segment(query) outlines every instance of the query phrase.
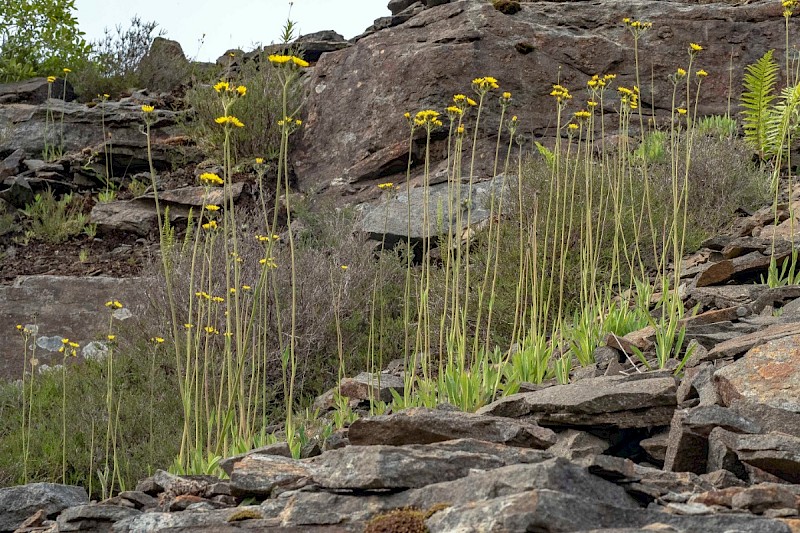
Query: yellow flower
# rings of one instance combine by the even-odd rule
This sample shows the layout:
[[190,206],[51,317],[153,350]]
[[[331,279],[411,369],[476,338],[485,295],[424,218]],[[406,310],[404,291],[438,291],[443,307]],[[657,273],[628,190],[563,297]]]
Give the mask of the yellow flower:
[[264,163],[264,159],[260,157],[256,157],[258,158],[255,158],[255,162],[257,165],[261,165]]
[[424,110],[417,113],[414,120],[415,125],[420,126],[425,126],[429,127],[438,126],[442,126],[442,123],[439,119],[440,114],[433,110]]
[[504,92],[502,95],[502,99],[505,100],[510,100],[512,96],[510,92]]
[[55,82],[57,78],[54,76],[48,76],[47,79],[48,83],[52,83],[51,84]]
[[344,271],[345,271],[350,267],[347,265],[341,265],[341,269]]
[[69,342],[68,344],[71,348],[75,348],[79,347],[79,344],[75,342]]
[[62,69],[65,74],[72,72],[71,69],[67,68],[64,68]]
[[61,343],[62,341],[62,344],[66,345],[70,342],[68,338],[62,338]]
[[225,182],[216,174],[212,173],[202,173],[199,178],[201,182],[207,185],[221,185]]
[[598,102],[594,100],[590,100],[587,102],[587,106],[591,108],[596,108],[594,107],[598,106]]
[[235,294],[236,292],[236,288],[230,288],[230,292],[231,294]]
[[193,324],[189,323],[185,323],[184,325],[185,329],[191,329],[195,326]]
[[107,337],[108,341],[114,341],[116,338],[116,336],[112,334],[108,334]]
[[224,91],[228,91],[230,88],[230,84],[226,81],[220,81],[213,86],[214,90],[219,93]]
[[454,105],[455,106],[450,106],[446,108],[446,111],[450,117],[454,119],[456,117],[462,115],[464,111],[459,107]]
[[305,68],[309,66],[308,62],[302,59],[295,56],[292,56],[291,61],[297,66],[303,68]]
[[472,85],[474,90],[479,93],[485,93],[492,89],[498,89],[499,85],[496,79],[489,76],[484,77],[476,78],[472,80]]
[[302,125],[302,120],[298,119],[295,120],[295,125],[298,127]]
[[221,125],[230,124],[237,127],[243,127],[244,125],[237,117],[233,116],[229,116],[225,115],[227,116],[217,117],[215,120],[216,123]]
[[272,257],[261,259],[259,261],[260,264],[265,266],[268,268],[277,268],[277,264]]
[[16,324],[16,329],[21,331],[23,328],[24,327],[20,324],[18,324],[17,326]]
[[677,108],[676,111],[677,111],[679,115],[686,115],[687,113],[687,109],[683,108]]
[[574,116],[579,119],[585,119],[590,117],[591,113],[585,110],[581,110],[581,111],[576,112],[575,111]]
[[153,112],[155,108],[153,106],[147,105],[142,105],[141,108],[142,112],[147,113],[151,113]]
[[700,45],[696,43],[690,43],[690,52],[698,52],[703,50],[703,47]]
[[631,21],[632,20],[628,17],[626,17],[622,19],[623,24],[629,24]]
[[58,349],[58,353],[64,353],[65,351],[65,350],[64,346],[63,346]]
[[377,186],[379,189],[384,190],[390,190],[394,187],[394,183],[392,182],[385,182],[387,183],[382,183]]
[[105,303],[105,306],[109,308],[118,309],[122,308],[124,306],[117,300],[112,300]]
[[211,334],[217,334],[219,333],[217,329],[211,326],[206,326],[204,329],[206,333]]
[[511,121],[513,122],[517,122],[518,118],[515,114],[513,117],[512,115]]
[[677,77],[681,78],[686,76],[687,73],[685,69],[681,68],[678,68],[676,73]]
[[573,131],[578,129],[579,128],[578,124],[572,123],[571,123],[567,125],[568,129],[573,130]]
[[106,93],[105,93],[101,96],[106,99],[110,98],[110,95]]
[[236,88],[236,92],[240,95],[238,96],[245,96],[247,91],[247,89],[245,86],[240,85]]
[[208,204],[210,205],[205,205],[205,209],[209,211],[215,212],[219,210],[221,208],[217,205]]
[[216,220],[212,220],[207,223],[202,225],[203,230],[216,230],[218,227]]
[[291,63],[298,67],[304,68],[309,66],[309,63],[302,59],[298,57],[291,55],[271,55],[267,57],[272,64],[281,65]]
[[700,77],[704,77],[708,76],[708,74],[705,70],[701,69],[696,72],[696,76]]
[[160,337],[154,337],[150,339],[152,343],[159,344],[164,343],[164,338]]
[[211,298],[211,301],[215,303],[219,303],[224,302],[224,298],[217,296]]
[[549,95],[556,97],[558,103],[571,99],[573,97],[569,93],[568,89],[561,85],[557,84],[553,85],[553,89]]
[[242,290],[247,291],[253,290],[252,289],[252,287],[248,285],[242,285]]
[[465,131],[465,127],[463,125],[459,125],[456,132],[458,135],[463,135]]

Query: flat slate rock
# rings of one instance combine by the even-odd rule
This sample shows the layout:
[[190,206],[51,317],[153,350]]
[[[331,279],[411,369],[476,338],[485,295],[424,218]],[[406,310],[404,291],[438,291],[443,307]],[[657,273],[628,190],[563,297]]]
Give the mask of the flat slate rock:
[[421,408],[413,408],[394,414],[363,418],[356,421],[349,427],[348,436],[351,445],[389,445],[424,444],[464,438],[471,438],[514,446],[529,448],[545,449],[556,443],[556,436],[553,431],[528,422],[513,420],[508,418]]
[[612,376],[587,379],[569,384],[556,386],[533,392],[511,395],[480,409],[477,413],[516,418],[528,417],[542,425],[586,427],[584,426],[605,425],[626,428],[668,425],[671,421],[676,403],[677,386],[674,377],[642,377],[624,376]]
[[16,530],[24,521],[41,509],[47,517],[53,517],[65,509],[71,507],[89,503],[88,495],[82,487],[44,483],[34,483],[25,485],[4,488],[0,488],[0,532],[7,532]]
[[[739,398],[800,414],[800,333],[763,343],[749,350],[745,357],[716,371],[714,375],[716,386],[722,400],[726,405]],[[760,333],[760,337],[751,337],[754,342],[788,331],[800,332],[800,323],[781,326],[773,326]]]

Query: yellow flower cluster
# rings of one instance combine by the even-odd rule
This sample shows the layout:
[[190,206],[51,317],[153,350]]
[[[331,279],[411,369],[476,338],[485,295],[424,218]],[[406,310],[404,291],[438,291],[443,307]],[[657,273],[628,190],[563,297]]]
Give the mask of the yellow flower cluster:
[[631,89],[624,87],[618,87],[617,89],[621,96],[621,102],[623,106],[627,105],[632,111],[638,108],[639,88],[635,86]]
[[225,116],[218,117],[214,120],[217,124],[224,125],[230,124],[237,127],[243,127],[244,125],[238,118],[234,116],[227,115]]
[[800,0],[783,0],[782,3],[783,10],[782,15],[787,19],[792,16],[795,9],[800,6]]
[[454,103],[463,109],[467,106],[477,106],[477,102],[463,94],[456,94],[453,98]]
[[701,69],[696,72],[696,76],[699,77],[704,77],[708,76],[708,74],[705,70]]
[[694,53],[699,52],[703,50],[702,46],[696,43],[690,43],[689,46],[689,51],[690,53]]
[[24,335],[28,335],[32,333],[32,330],[28,328],[24,327],[20,324],[16,325],[17,326],[15,327],[19,331]]
[[65,74],[67,74],[73,71],[70,70],[72,69],[66,68],[64,68],[62,69]]
[[258,234],[256,234],[255,237],[259,242],[268,242],[272,240],[276,241],[280,239],[280,236],[274,233],[271,237]]
[[278,125],[283,127],[284,125],[288,126],[292,126],[299,127],[302,125],[302,120],[298,119],[294,119],[291,117],[285,117],[277,121]]
[[463,109],[457,106],[453,105],[446,108],[446,111],[448,115],[452,119],[456,118],[459,116],[463,115],[464,111]]
[[460,125],[457,129],[456,133],[459,135],[463,135],[465,131],[465,127],[462,125]]
[[652,22],[636,20],[627,17],[622,19],[623,24],[624,24],[638,37],[642,33],[647,30],[649,30],[653,26]]
[[241,85],[234,88],[229,82],[222,80],[213,86],[214,90],[218,93],[236,92],[240,96],[245,96],[247,91],[246,87]]
[[220,208],[218,205],[209,204],[204,206],[204,208],[208,211],[215,212],[219,210]]
[[594,108],[598,106],[599,105],[597,101],[593,100],[589,100],[588,102],[587,100],[587,106],[591,108]]
[[[70,355],[73,357],[77,357],[77,349],[79,346],[79,344],[71,341],[67,338],[62,338],[62,345],[57,352],[61,353],[65,353],[69,350]],[[113,341],[115,337],[114,335],[108,335],[108,340]]]
[[219,331],[215,328],[212,326],[206,326],[205,328],[204,326],[204,331],[208,334],[218,335],[219,333]]
[[571,99],[573,97],[569,93],[568,89],[563,86],[559,84],[555,84],[550,94],[556,98],[558,103],[564,102]]
[[255,159],[255,163],[258,165],[260,165],[264,164],[264,159],[260,157],[256,157]]
[[57,78],[54,76],[48,76],[47,79],[48,83],[52,84],[53,83],[55,82]]
[[591,116],[590,112],[585,110],[581,110],[574,113],[574,116],[579,119],[587,119]]
[[203,224],[202,227],[205,230],[216,230],[218,227],[216,220],[212,220],[207,223]]
[[424,127],[443,126],[442,122],[439,119],[440,113],[432,110],[424,110],[417,113],[414,119],[414,125],[421,127],[426,126]]
[[490,90],[499,88],[498,81],[493,77],[487,76],[473,79],[472,82],[473,89],[480,94],[484,94]]
[[686,76],[687,75],[687,71],[686,70],[682,68],[678,68],[676,72],[676,75],[678,78],[682,78]]
[[117,300],[110,300],[105,303],[105,306],[112,309],[120,309],[123,307],[122,303]]
[[268,268],[274,269],[278,266],[274,259],[271,257],[267,257],[269,258],[260,259],[259,262],[262,265],[267,267]]
[[512,97],[512,94],[509,92],[504,92],[501,97],[502,100],[508,102],[506,101],[510,101]]
[[308,62],[298,57],[291,55],[271,55],[267,57],[271,64],[279,65],[292,64],[300,68],[304,68],[309,66]]
[[393,182],[388,182],[386,183],[382,183],[377,186],[380,190],[391,190],[395,187]]
[[155,109],[154,106],[146,105],[142,105],[141,108],[142,112],[146,113],[150,113],[154,112]]
[[578,129],[579,128],[578,124],[574,123],[569,123],[568,126],[567,126],[570,131],[574,131]]
[[224,181],[217,174],[211,173],[204,173],[200,175],[199,179],[203,184],[208,185],[223,185]]
[[149,340],[155,344],[161,344],[165,342],[165,339],[161,337],[153,337]]
[[587,86],[591,89],[600,89],[604,88],[607,84],[609,82],[616,78],[616,74],[607,74],[601,77],[595,73],[587,82]]

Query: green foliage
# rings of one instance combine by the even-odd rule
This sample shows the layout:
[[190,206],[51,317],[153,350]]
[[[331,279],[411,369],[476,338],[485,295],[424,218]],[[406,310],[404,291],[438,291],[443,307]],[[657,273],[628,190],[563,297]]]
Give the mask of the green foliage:
[[75,0],[8,0],[0,4],[0,19],[3,23],[0,28],[0,82],[18,81],[36,74],[43,76],[60,74],[63,68],[73,68],[84,61],[91,49],[84,39],[76,18],[73,14],[75,7]]
[[[174,354],[139,343],[115,348],[113,391],[121,398],[120,407],[117,451],[123,484],[131,487],[158,468],[163,468],[170,464],[177,451],[179,438],[174,429],[181,419],[180,402],[175,393]],[[107,366],[104,361],[90,359],[75,365],[69,360],[66,376],[67,478],[64,483],[92,486],[95,498],[100,488],[97,469],[104,460],[103,442],[106,426],[106,388]],[[61,480],[62,471],[62,430],[61,403],[64,390],[61,372],[51,368],[26,378],[26,393],[33,389],[32,418],[28,472],[29,482]],[[0,486],[22,483],[22,391],[18,382],[0,385]],[[119,337],[139,335],[140,331],[120,332]],[[61,363],[60,357],[49,364]]]
[[4,235],[13,231],[14,230],[15,216],[11,213],[8,212],[7,205],[4,201],[0,201],[0,236]]
[[668,140],[667,133],[662,131],[653,131],[646,134],[642,142],[634,152],[634,156],[642,160],[648,164],[658,163],[662,163],[666,160]]
[[735,119],[722,115],[710,115],[699,119],[695,126],[696,132],[700,135],[716,137],[718,139],[729,139],[736,136],[738,129],[738,125]]
[[[230,83],[247,87],[246,97],[237,99],[231,108],[230,113],[238,118],[245,124],[245,128],[238,128],[232,134],[234,160],[245,161],[260,157],[270,160],[277,159],[280,142],[281,130],[277,123],[282,117],[282,103],[281,99],[282,83],[277,74],[277,69],[267,61],[267,54],[259,53],[251,58],[242,59],[243,64]],[[185,124],[188,135],[195,139],[199,146],[209,152],[221,154],[224,130],[213,120],[221,115],[222,110],[218,95],[210,85],[198,84],[187,91],[185,99],[194,112],[192,120]],[[300,108],[302,88],[297,78],[288,89],[288,108],[291,112]],[[224,77],[227,73],[223,72],[219,74]]]
[[743,81],[744,91],[741,96],[741,101],[745,139],[763,158],[771,152],[773,141],[770,137],[768,130],[772,111],[770,106],[775,98],[774,92],[779,68],[777,63],[773,56],[773,50],[769,50],[758,60],[753,64],[747,66]]
[[20,212],[27,217],[26,226],[26,237],[54,244],[58,244],[84,232],[88,222],[88,217],[84,214],[82,199],[71,194],[65,194],[58,200],[50,189],[36,195],[33,203],[28,205]]

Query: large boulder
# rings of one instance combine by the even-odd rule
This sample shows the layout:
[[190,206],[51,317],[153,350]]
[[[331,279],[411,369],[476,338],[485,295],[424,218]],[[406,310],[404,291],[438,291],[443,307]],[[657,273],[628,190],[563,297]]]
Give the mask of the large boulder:
[[15,487],[0,488],[0,532],[6,532],[15,531],[25,520],[41,509],[46,517],[53,517],[68,507],[81,505],[89,502],[86,490],[80,487],[45,483],[34,483]]
[[[555,105],[550,86],[558,82],[571,89],[574,98],[565,112],[570,115],[584,106],[588,96],[586,81],[593,73],[616,73],[615,87],[635,85],[633,38],[620,20],[627,15],[653,22],[653,28],[639,40],[643,111],[666,116],[671,106],[673,86],[667,77],[688,64],[688,43],[698,41],[704,48],[693,64],[711,73],[703,82],[699,114],[725,113],[727,109],[730,62],[734,92],[740,85],[743,68],[771,48],[782,58],[784,26],[780,3],[769,0],[746,2],[662,2],[642,0],[600,0],[596,2],[523,2],[521,12],[506,16],[484,0],[463,0],[427,8],[400,25],[378,31],[358,40],[353,47],[323,55],[308,79],[307,117],[292,156],[301,190],[328,190],[329,194],[353,193],[382,181],[401,181],[408,157],[409,129],[402,113],[430,108],[443,111],[455,93],[471,94],[470,83],[477,76],[497,77],[503,90],[512,92],[514,100],[508,112],[518,115],[522,130],[527,134],[554,136]],[[498,90],[486,98],[479,137],[485,141],[479,146],[476,176],[491,174],[499,115]],[[446,158],[446,132],[434,136],[435,160]],[[391,7],[394,14],[406,9],[411,3],[395,1]],[[418,130],[417,148],[424,143],[424,131]],[[618,119],[609,115],[609,126]]]

